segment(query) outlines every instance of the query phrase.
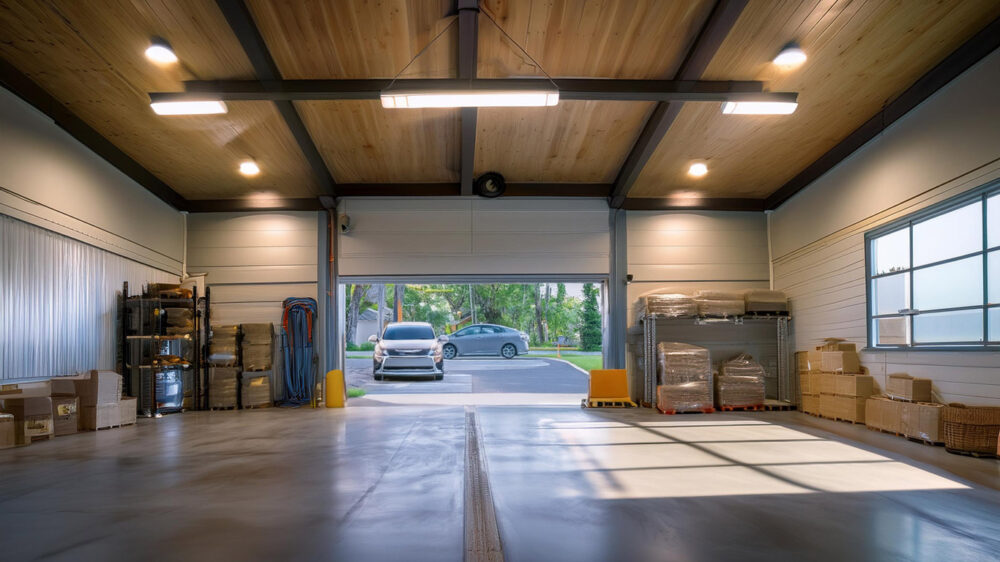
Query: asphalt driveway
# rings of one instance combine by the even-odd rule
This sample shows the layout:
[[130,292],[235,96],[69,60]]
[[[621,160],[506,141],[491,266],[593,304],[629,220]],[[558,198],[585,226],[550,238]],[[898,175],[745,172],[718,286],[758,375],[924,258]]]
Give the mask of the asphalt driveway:
[[525,357],[508,360],[494,358],[445,360],[445,378],[439,382],[428,378],[405,377],[389,378],[383,381],[374,381],[372,377],[372,364],[370,359],[347,359],[347,386],[364,388],[367,394],[505,393],[556,394],[586,394],[588,387],[588,376],[574,366],[558,360]]

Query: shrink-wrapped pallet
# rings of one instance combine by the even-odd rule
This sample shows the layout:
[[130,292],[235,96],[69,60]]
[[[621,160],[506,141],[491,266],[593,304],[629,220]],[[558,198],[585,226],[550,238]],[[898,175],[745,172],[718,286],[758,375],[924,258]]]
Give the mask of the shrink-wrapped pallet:
[[698,306],[698,315],[708,317],[724,317],[741,316],[745,314],[745,302],[743,292],[703,290],[695,293],[695,301]]
[[211,337],[209,345],[208,358],[209,365],[215,367],[234,367],[238,364],[237,325],[213,325],[211,328]]
[[242,373],[241,392],[241,404],[243,408],[259,407],[270,406],[272,402],[270,381],[271,371],[257,372],[249,372],[245,371]]
[[242,335],[243,333],[242,341],[244,345],[250,344],[252,345],[271,344],[273,339],[273,325],[270,323],[246,323],[241,325]]
[[237,404],[237,398],[239,386],[238,376],[239,372],[238,368],[214,367],[209,369],[209,402],[210,408],[235,408]]
[[745,298],[746,312],[766,313],[783,312],[787,312],[788,308],[788,299],[784,292],[758,289],[747,291]]
[[642,297],[638,300],[636,311],[637,317],[646,314],[655,314],[659,316],[671,318],[682,317],[692,317],[698,315],[698,308],[692,296],[678,293],[669,293],[665,294],[655,294]]
[[710,411],[713,407],[713,394],[711,365],[709,349],[682,343],[664,342],[657,345],[658,370],[657,407],[663,412]]
[[715,379],[716,405],[720,407],[743,407],[758,406],[763,404],[765,395],[765,369],[748,354],[742,354],[724,363],[721,367],[719,376]]

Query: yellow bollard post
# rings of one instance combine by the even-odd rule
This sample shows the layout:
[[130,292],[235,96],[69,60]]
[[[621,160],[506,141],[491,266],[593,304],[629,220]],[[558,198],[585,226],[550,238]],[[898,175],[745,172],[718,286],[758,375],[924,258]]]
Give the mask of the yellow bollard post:
[[327,408],[344,408],[346,401],[346,396],[345,383],[343,371],[339,370],[331,370],[326,375],[326,388],[324,400]]

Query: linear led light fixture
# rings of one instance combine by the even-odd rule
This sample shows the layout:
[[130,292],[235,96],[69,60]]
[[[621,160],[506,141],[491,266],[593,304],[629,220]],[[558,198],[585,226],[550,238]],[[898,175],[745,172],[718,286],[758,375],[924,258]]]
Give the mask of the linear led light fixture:
[[222,114],[227,113],[227,107],[224,101],[218,100],[184,100],[182,101],[153,101],[150,105],[154,112],[159,115],[169,116],[184,115],[199,115]]
[[526,86],[518,89],[448,89],[383,90],[380,95],[382,106],[386,108],[449,108],[472,107],[541,107],[558,105],[559,93],[556,87],[542,88]]
[[755,96],[745,99],[722,102],[722,113],[736,115],[785,115],[793,113],[797,107],[797,93],[770,93],[766,99]]

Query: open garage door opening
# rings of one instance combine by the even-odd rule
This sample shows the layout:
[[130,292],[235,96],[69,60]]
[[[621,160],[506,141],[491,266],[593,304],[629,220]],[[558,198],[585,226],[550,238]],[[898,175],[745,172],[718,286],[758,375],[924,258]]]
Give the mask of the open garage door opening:
[[603,280],[588,282],[529,282],[413,283],[400,279],[340,284],[344,363],[349,395],[360,404],[578,404],[587,394],[589,370],[602,368],[606,289]]

